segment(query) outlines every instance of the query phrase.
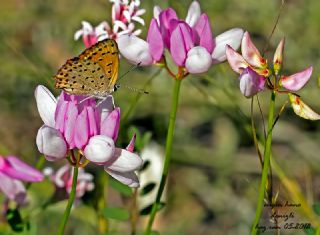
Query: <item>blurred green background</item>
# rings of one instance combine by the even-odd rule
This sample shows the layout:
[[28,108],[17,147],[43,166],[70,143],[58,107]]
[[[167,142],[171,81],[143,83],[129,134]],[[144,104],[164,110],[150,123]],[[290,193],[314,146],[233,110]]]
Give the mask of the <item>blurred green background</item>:
[[[250,116],[250,100],[243,97],[238,88],[237,76],[225,63],[211,68],[207,74],[187,77],[182,84],[173,151],[173,162],[167,188],[167,205],[158,218],[156,228],[164,235],[179,235],[248,234],[254,216],[261,170],[251,135]],[[67,59],[79,54],[84,48],[82,41],[74,41],[73,35],[81,26],[81,21],[86,20],[95,25],[104,20],[111,22],[111,4],[106,0],[71,0],[67,1],[31,0],[18,0],[8,1],[0,0],[0,151],[1,155],[13,154],[21,157],[31,164],[35,165],[40,156],[35,145],[35,136],[42,122],[38,115],[33,94],[36,86],[42,83],[57,95],[61,92],[54,89],[52,76]],[[318,83],[318,76],[320,72],[320,51],[319,47],[320,31],[320,0],[287,0],[266,55],[272,62],[273,51],[282,37],[286,36],[285,55],[285,73],[289,75],[312,65],[314,69],[312,78],[300,94],[303,100],[315,110],[320,112],[320,95]],[[286,175],[297,182],[310,207],[320,200],[320,176],[320,141],[319,122],[311,122],[297,118],[288,104],[274,130],[273,156]],[[209,15],[213,32],[217,35],[232,27],[240,27],[250,32],[254,42],[260,50],[264,49],[277,17],[281,3],[281,0],[200,0],[201,10]],[[146,89],[150,94],[141,96],[135,109],[121,128],[122,136],[126,136],[130,126],[135,126],[143,133],[151,131],[153,141],[164,147],[173,82],[163,70]],[[68,234],[96,234],[96,218],[90,207],[82,205],[75,209],[69,224]],[[154,5],[159,5],[163,8],[171,5],[181,18],[185,18],[190,1],[142,1],[140,5],[148,11],[144,16],[146,27],[140,27],[143,31],[142,37],[145,38]],[[53,234],[63,210],[63,204],[43,213],[37,217],[37,234]],[[139,68],[129,73],[121,82],[133,87],[142,88],[159,68],[154,66]],[[126,113],[137,94],[123,88],[114,94],[116,105],[121,107],[122,113]],[[34,205],[40,204],[53,188],[46,182],[30,187]],[[292,191],[287,189],[274,172],[274,193],[278,192],[280,201],[294,201]],[[130,234],[130,223],[110,221],[110,229],[117,234]],[[123,200],[115,191],[109,190],[108,205],[128,207],[129,199]],[[254,116],[260,137],[263,136],[263,123],[257,106],[255,106]],[[302,210],[296,209],[294,222],[311,222],[309,217]],[[259,95],[263,114],[267,113],[269,94]],[[120,74],[125,73],[131,66],[122,58],[121,63]],[[278,111],[287,99],[287,95],[280,95],[277,101]],[[306,234],[300,230],[288,230],[282,234]],[[138,224],[138,232],[143,228],[144,219],[142,216]],[[61,163],[46,163],[47,166],[57,166]],[[123,137],[121,143],[124,147],[128,140]],[[90,166],[92,171],[103,171]],[[276,234],[269,231],[264,234]]]

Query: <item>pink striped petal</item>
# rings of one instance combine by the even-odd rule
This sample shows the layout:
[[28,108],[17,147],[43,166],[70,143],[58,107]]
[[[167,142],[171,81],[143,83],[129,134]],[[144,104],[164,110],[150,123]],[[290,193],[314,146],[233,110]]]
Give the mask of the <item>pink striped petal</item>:
[[241,46],[243,58],[251,65],[255,67],[261,68],[265,68],[267,66],[267,62],[266,61],[260,54],[260,53],[253,43],[248,32],[246,31],[243,36],[242,40],[242,44]]
[[1,171],[11,177],[20,180],[30,182],[35,182],[42,181],[44,177],[42,173],[17,158],[18,157],[12,156],[8,156],[8,157],[3,159],[5,164],[1,164]]
[[282,86],[288,90],[293,91],[297,91],[304,87],[310,78],[313,70],[312,66],[310,66],[310,67],[302,71],[292,75],[288,76],[282,76],[280,80],[280,82],[281,86]]
[[154,61],[158,61],[161,59],[164,52],[164,42],[163,42],[159,27],[155,19],[152,19],[150,24],[147,39],[148,44],[149,42],[149,47],[151,55],[152,56]]
[[120,126],[120,108],[115,108],[102,122],[101,127],[100,134],[103,135],[107,136],[111,138],[115,141],[117,139]]
[[249,98],[255,95],[264,89],[265,82],[265,78],[262,76],[258,74],[249,67],[246,67],[243,72],[240,76],[239,78],[240,82],[240,90],[243,95],[248,98]]
[[191,28],[187,24],[183,22],[179,22],[178,25],[172,33],[171,35],[170,42],[170,52],[173,59],[175,63],[179,66],[184,66],[187,55],[187,52],[194,46],[191,33]]
[[24,201],[26,194],[26,190],[21,181],[15,180],[0,172],[0,188],[3,193],[10,199],[12,200],[16,200],[19,204],[22,204],[25,200]]
[[228,45],[235,50],[239,48],[243,34],[244,33],[242,29],[238,28],[234,28],[227,31],[219,35],[215,38],[215,46],[212,55],[213,63],[215,64],[220,63],[226,60],[226,45]]
[[86,109],[84,109],[78,116],[76,122],[76,126],[74,134],[74,140],[75,146],[79,149],[83,149],[88,142],[89,138],[89,120],[88,113]]
[[202,14],[199,19],[194,28],[196,31],[199,37],[200,41],[199,40],[199,45],[207,49],[207,51],[211,54],[213,50],[214,46],[213,37],[212,33],[209,19],[207,15],[206,14]]
[[231,46],[227,45],[226,48],[226,56],[229,64],[233,70],[237,73],[241,74],[244,68],[248,67],[248,65],[247,63],[241,55],[234,50]]
[[161,11],[159,16],[160,26],[160,32],[161,32],[165,47],[169,49],[170,47],[170,40],[172,31],[168,29],[170,29],[170,23],[172,19],[178,20],[177,14],[176,13],[172,8],[168,8],[168,9]]
[[75,103],[73,102],[69,102],[64,121],[64,136],[71,149],[74,148],[74,132],[76,128],[75,123],[76,125],[76,121],[78,114],[78,109]]

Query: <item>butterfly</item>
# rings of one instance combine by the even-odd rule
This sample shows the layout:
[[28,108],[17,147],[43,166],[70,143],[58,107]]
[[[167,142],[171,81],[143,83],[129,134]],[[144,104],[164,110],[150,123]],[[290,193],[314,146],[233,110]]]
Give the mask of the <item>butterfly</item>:
[[70,94],[83,95],[88,95],[98,97],[104,97],[113,92],[116,87],[116,83],[118,78],[119,60],[119,50],[116,41],[112,39],[106,39],[99,42],[88,48],[77,57],[68,60],[58,71],[54,77],[55,81],[55,87],[63,90]]

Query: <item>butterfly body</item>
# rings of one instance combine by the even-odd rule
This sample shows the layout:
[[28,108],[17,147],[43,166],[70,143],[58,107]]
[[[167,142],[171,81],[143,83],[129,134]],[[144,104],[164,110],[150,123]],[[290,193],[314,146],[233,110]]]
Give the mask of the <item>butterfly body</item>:
[[58,71],[54,77],[55,81],[55,87],[66,91],[67,93],[81,95],[89,95],[99,97],[104,97],[113,92],[118,77],[119,57],[119,51],[116,42],[110,38],[97,43],[86,50],[77,57],[68,60]]

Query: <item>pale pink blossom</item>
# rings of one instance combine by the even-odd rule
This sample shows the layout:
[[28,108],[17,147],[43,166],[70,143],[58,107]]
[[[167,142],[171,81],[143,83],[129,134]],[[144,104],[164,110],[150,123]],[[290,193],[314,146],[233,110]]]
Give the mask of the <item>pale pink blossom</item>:
[[38,86],[35,91],[36,100],[39,113],[45,124],[39,129],[36,140],[37,146],[40,152],[44,154],[47,160],[53,161],[65,158],[71,150],[81,150],[87,160],[99,165],[103,165],[105,170],[114,177],[121,175],[120,182],[126,182],[126,176],[135,182],[133,187],[138,187],[138,180],[135,176],[134,171],[140,168],[142,164],[142,160],[138,155],[126,150],[115,147],[115,141],[117,140],[120,122],[120,108],[114,106],[113,97],[109,95],[98,107],[94,98],[84,100],[84,96],[69,95],[63,91],[57,100],[45,86]]

